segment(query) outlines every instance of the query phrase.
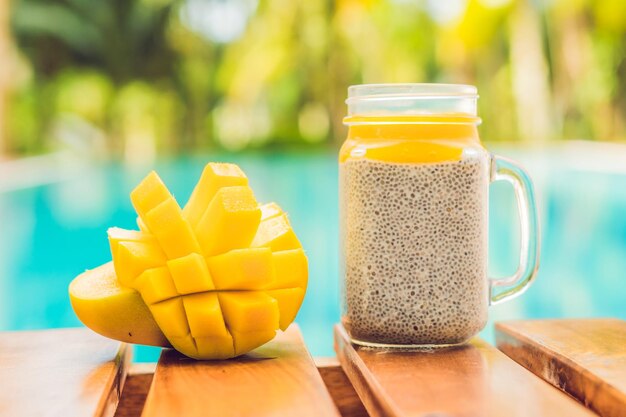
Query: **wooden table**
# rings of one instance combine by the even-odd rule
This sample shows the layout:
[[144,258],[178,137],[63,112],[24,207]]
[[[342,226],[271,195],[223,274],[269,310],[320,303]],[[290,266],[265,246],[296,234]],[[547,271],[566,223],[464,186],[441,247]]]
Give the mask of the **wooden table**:
[[553,320],[515,321],[496,324],[497,347],[510,357],[546,381],[571,395],[603,416],[617,417],[626,415],[626,321],[614,319],[578,319],[574,320]]
[[335,348],[340,362],[350,381],[372,417],[438,416],[457,417],[517,416],[521,417],[554,416],[582,417],[594,415],[591,411],[524,369],[501,352],[478,338],[463,346],[437,349],[392,352],[357,346],[351,343],[344,329],[340,326],[335,327]]
[[626,415],[624,406],[626,373],[626,322],[615,320],[552,321],[500,323],[497,328],[499,350],[479,339],[461,347],[429,351],[393,352],[358,347],[352,344],[339,326],[335,331],[337,358],[311,358],[296,326],[291,328],[272,342],[241,358],[228,361],[192,361],[171,350],[164,350],[159,364],[130,364],[130,350],[126,345],[108,340],[83,329],[0,333],[0,416],[111,416],[126,417],[239,415],[244,416],[416,416],[426,417],[483,416],[591,416],[595,411],[607,416]]
[[85,329],[65,329],[61,330],[14,332],[0,333],[0,416],[48,416],[53,417],[112,416],[115,412],[130,363],[131,353],[129,346],[102,337]]

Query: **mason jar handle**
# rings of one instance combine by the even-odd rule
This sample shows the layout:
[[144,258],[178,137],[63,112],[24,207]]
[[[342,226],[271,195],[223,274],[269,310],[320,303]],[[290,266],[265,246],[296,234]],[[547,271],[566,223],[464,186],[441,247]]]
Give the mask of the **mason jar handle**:
[[[537,273],[539,257],[539,230],[533,186],[529,176],[522,167],[511,160],[500,156],[492,155],[491,182],[503,180],[508,182],[513,186],[517,202],[520,222],[521,239],[519,265],[515,274],[507,277],[490,279],[490,304],[493,305],[510,300],[523,293],[533,281]],[[503,291],[496,293],[496,287],[508,287]]]

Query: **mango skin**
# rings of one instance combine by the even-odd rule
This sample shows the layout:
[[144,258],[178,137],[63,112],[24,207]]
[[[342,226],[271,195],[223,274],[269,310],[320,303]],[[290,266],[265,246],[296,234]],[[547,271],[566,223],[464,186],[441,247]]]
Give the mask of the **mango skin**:
[[112,262],[108,262],[94,269],[86,271],[75,278],[69,286],[69,295],[72,307],[80,321],[88,327],[103,336],[124,342],[155,346],[170,347],[169,343],[156,323],[150,311],[138,292],[130,288],[121,286],[117,279]]

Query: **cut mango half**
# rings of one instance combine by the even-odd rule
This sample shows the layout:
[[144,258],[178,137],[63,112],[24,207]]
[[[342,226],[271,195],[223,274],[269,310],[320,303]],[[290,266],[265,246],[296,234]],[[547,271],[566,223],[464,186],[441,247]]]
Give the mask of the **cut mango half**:
[[137,213],[138,231],[110,228],[108,234],[113,261],[78,276],[69,286],[72,305],[79,319],[86,325],[104,336],[127,342],[160,346],[171,346],[190,357],[198,359],[224,359],[241,355],[271,340],[279,329],[284,331],[295,318],[304,298],[308,279],[307,257],[284,212],[276,203],[259,205],[243,171],[234,164],[208,163],[188,202],[182,209],[156,172],[151,172],[131,193],[131,201]]

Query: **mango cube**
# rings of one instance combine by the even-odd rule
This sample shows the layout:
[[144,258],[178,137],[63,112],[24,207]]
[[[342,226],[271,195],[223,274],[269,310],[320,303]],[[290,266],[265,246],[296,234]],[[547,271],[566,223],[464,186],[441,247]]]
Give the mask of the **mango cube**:
[[194,229],[207,209],[211,201],[219,189],[223,187],[234,186],[244,186],[248,184],[248,179],[237,165],[225,163],[209,163],[204,169],[200,178],[183,210],[183,215]]
[[282,209],[276,204],[276,203],[272,202],[271,203],[267,203],[262,205],[259,207],[261,211],[261,221],[275,217],[283,213]]
[[[197,359],[226,359],[231,358],[237,355],[235,352],[233,339],[229,333],[225,336],[196,337],[195,342],[197,350]],[[253,347],[259,346],[258,344]]]
[[182,299],[179,296],[165,301],[150,305],[149,308],[156,322],[168,339],[173,344],[172,337],[184,337],[190,334],[190,331]]
[[255,348],[268,342],[274,338],[276,334],[276,330],[260,330],[262,331],[244,332],[233,331],[231,332],[234,343],[234,355],[240,355],[246,353]]
[[282,214],[262,221],[259,226],[256,234],[250,245],[252,247],[269,247],[274,251],[278,251],[301,248],[301,245],[289,223],[286,215]]
[[181,294],[189,294],[213,290],[215,287],[205,260],[202,256],[196,253],[193,253],[183,257],[167,261],[167,265],[172,276],[177,290]]
[[230,336],[226,328],[217,294],[212,292],[183,296],[183,302],[188,320],[191,333],[194,337],[223,337]]
[[275,277],[271,285],[266,288],[275,289],[296,287],[306,289],[308,278],[308,261],[303,249],[299,249],[280,251],[272,253],[273,262]]
[[206,256],[210,256],[224,253],[232,249],[248,247],[256,232],[259,225],[261,213],[255,198],[249,186],[234,186],[219,189],[197,226],[195,230],[203,252]]
[[154,238],[151,234],[142,232],[142,231],[129,230],[115,227],[110,227],[107,231],[108,238],[111,252],[114,257],[117,250],[117,247],[120,242],[129,241],[137,242],[139,241],[152,243],[156,243]]
[[219,290],[251,290],[264,288],[272,283],[274,278],[273,269],[273,261],[271,249],[266,248],[247,248],[245,249],[236,249],[220,255],[209,257],[207,261],[215,286]]
[[154,239],[152,235],[148,233],[142,231],[130,230],[125,229],[116,227],[112,227],[107,230],[107,234],[110,242],[131,241],[153,241]]
[[134,282],[133,285],[141,294],[144,301],[148,305],[156,303],[172,298],[177,297],[179,294],[175,286],[170,273],[167,267],[160,267],[145,270]]
[[194,358],[200,359],[195,339],[193,338],[191,334],[188,334],[184,336],[168,336],[169,341],[174,348],[180,352],[184,352],[188,356]]
[[246,332],[259,331],[267,331],[277,329],[279,322],[279,315],[278,304],[276,300],[265,293],[260,291],[230,291],[228,292],[219,292],[218,295],[225,321],[230,331]]
[[144,270],[165,265],[165,257],[156,242],[136,241],[123,241],[118,243],[113,255],[113,259],[116,273],[118,278],[123,285],[132,287],[133,282]]
[[143,218],[147,212],[155,207],[167,199],[172,197],[169,191],[156,172],[151,171],[134,190],[130,194],[131,201],[139,216]]
[[301,288],[285,288],[287,289],[282,289],[267,291],[267,294],[278,302],[278,306],[280,315],[279,324],[280,329],[284,331],[294,320],[301,305],[304,298],[304,290]]
[[170,197],[149,211],[142,219],[154,235],[169,258],[176,258],[184,256],[194,252],[200,252],[200,248],[197,240],[189,224],[182,216],[182,211],[174,199]]

